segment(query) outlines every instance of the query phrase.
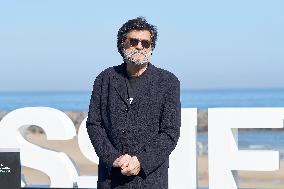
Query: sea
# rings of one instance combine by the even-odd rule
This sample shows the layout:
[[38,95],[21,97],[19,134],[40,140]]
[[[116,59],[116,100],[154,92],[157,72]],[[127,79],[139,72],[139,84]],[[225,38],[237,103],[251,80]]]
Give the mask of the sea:
[[[193,108],[204,109],[216,107],[284,107],[284,89],[210,89],[204,90],[181,90],[181,104],[183,108]],[[16,92],[0,92],[0,112],[9,112],[22,107],[41,106],[45,106],[55,108],[64,111],[74,111],[87,112],[91,95],[91,91],[42,91]],[[280,151],[280,158],[284,160],[284,128],[276,131],[262,131],[255,129],[248,131],[240,131],[238,136],[239,138],[239,149],[276,150]],[[208,141],[208,137],[207,133],[198,133],[197,141],[201,148],[199,149],[200,153],[207,153]]]
[[[183,108],[198,108],[203,109],[215,107],[284,107],[284,89],[210,89],[206,90],[181,90],[181,104]],[[21,107],[36,106],[46,106],[55,108],[64,111],[88,111],[88,107],[91,94],[91,91],[35,91],[21,92],[0,92],[0,111],[11,111]]]

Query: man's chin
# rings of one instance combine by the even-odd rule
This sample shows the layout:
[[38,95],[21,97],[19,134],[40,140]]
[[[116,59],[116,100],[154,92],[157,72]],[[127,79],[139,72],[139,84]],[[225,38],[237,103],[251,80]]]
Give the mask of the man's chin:
[[145,64],[146,63],[142,63],[142,61],[139,61],[131,59],[126,59],[126,63],[128,63],[134,65],[141,66]]
[[137,56],[139,57],[135,56],[133,56],[130,58],[136,61],[141,61],[146,57],[142,56]]

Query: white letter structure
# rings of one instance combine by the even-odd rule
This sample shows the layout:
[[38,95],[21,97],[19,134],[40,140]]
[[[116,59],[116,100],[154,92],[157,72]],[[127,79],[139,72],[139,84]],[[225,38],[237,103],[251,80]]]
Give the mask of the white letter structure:
[[173,151],[170,156],[169,177],[169,189],[197,189],[197,160],[196,162],[197,148],[196,144],[197,136],[197,108],[182,108],[181,115],[181,124],[180,137],[176,147]]
[[283,128],[284,108],[210,108],[208,111],[208,132],[209,176],[209,189],[237,189],[237,170],[266,171],[274,171],[279,169],[279,151],[251,150],[238,150],[238,128]]
[[[31,125],[35,125],[41,127],[46,134],[47,140],[69,140],[76,136],[76,130],[72,121],[65,113],[53,108],[45,107],[25,107],[9,112],[0,122],[0,148],[20,148],[21,165],[38,170],[46,174],[50,179],[50,185],[44,187],[61,188],[72,188],[76,182],[79,188],[96,188],[98,176],[88,175],[81,176],[74,161],[63,152],[59,152],[51,149],[44,148],[36,144],[31,143],[22,135],[21,131],[25,130]],[[170,189],[178,188],[181,189],[196,189],[197,185],[196,162],[196,136],[197,112],[197,108],[182,108],[181,133],[179,140],[175,149],[170,155],[169,182]],[[86,127],[86,117],[82,122],[78,131],[78,142],[80,150],[85,157],[96,164],[98,164],[99,160],[89,138]],[[25,187],[36,187],[36,185],[27,185],[23,179],[20,186]]]
[[23,126],[23,129],[31,125],[36,125],[41,127],[46,133],[47,140],[68,140],[76,136],[76,131],[72,120],[64,113],[55,109],[47,107],[28,107],[17,109],[7,114],[0,122],[0,148],[20,148],[20,155],[21,165],[35,169],[36,169],[46,174],[50,177],[51,187],[73,187],[73,183],[78,176],[77,170],[70,159],[65,153],[43,148],[35,144],[30,143],[26,138],[24,138],[19,129]]

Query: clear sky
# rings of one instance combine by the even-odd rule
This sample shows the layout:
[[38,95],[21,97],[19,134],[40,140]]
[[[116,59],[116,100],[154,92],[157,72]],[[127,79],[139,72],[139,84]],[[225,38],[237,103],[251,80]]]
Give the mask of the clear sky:
[[156,1],[152,0],[134,1],[98,1],[44,0],[6,1],[2,0],[0,6],[0,91],[91,90],[94,78],[104,69],[114,65],[121,64],[122,59],[117,51],[116,44],[117,31],[126,20],[141,16],[147,17],[148,22],[157,26],[159,34],[156,48],[153,54],[152,63],[159,67],[169,70],[179,77],[182,89],[246,88],[284,88],[284,0],[270,0],[206,1],[189,0],[179,1]]

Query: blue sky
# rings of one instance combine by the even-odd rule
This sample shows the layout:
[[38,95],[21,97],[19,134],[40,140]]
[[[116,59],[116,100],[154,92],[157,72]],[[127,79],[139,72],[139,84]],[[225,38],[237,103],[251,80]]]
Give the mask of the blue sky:
[[169,70],[179,77],[182,89],[249,88],[284,88],[284,15],[283,11],[284,1],[241,0],[237,1],[146,1],[92,1],[50,0],[42,1],[21,0],[17,1],[0,1],[0,91],[91,90],[94,78],[105,68],[120,64],[122,60],[116,48],[116,38],[117,32],[121,25],[129,19],[144,15],[149,22],[157,26],[159,34],[156,48],[153,54],[152,63],[159,67]]

